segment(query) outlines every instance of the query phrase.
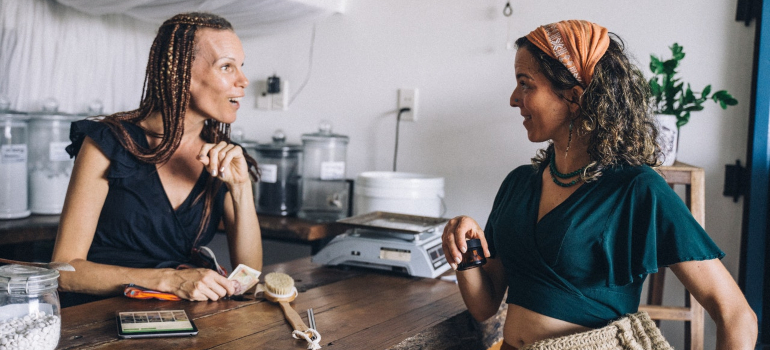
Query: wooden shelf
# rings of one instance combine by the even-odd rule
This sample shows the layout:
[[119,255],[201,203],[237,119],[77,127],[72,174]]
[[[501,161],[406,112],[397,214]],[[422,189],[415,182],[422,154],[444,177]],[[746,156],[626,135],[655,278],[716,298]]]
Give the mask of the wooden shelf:
[[[344,226],[335,222],[315,222],[293,217],[287,217],[264,215],[258,215],[263,238],[292,242],[312,244],[323,242],[345,231]],[[27,243],[32,243],[40,241],[54,241],[57,234],[59,219],[59,215],[32,215],[26,218],[9,220],[0,220],[0,245]]]

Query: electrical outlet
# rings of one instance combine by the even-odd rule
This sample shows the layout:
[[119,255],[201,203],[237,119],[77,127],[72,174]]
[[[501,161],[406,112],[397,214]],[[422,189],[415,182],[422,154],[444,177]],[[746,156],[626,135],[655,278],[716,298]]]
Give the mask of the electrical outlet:
[[403,88],[398,90],[398,111],[404,108],[410,108],[410,111],[404,112],[401,115],[401,121],[417,121],[418,103],[418,89],[414,88]]
[[272,94],[272,110],[287,110],[289,101],[289,83],[285,80],[280,80],[280,92],[276,94]]
[[279,111],[288,109],[289,97],[289,83],[285,80],[280,80],[280,92],[276,93],[268,93],[268,82],[263,80],[257,82],[257,87],[258,95],[256,101],[257,109],[262,110],[268,110]]

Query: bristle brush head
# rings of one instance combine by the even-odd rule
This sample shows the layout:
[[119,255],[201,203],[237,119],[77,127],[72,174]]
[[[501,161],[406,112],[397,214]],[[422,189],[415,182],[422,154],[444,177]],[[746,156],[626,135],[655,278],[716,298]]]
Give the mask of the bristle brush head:
[[265,281],[265,286],[268,292],[273,294],[282,296],[289,295],[293,293],[294,281],[292,277],[286,274],[278,272],[271,272],[266,275],[264,279]]

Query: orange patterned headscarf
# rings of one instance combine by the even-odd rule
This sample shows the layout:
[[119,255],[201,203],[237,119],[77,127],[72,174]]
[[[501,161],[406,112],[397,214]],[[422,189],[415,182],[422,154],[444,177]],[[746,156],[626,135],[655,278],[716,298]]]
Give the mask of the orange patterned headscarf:
[[594,23],[582,20],[566,20],[559,22],[545,25],[537,28],[526,36],[528,40],[547,54],[561,62],[572,74],[583,87],[589,86],[594,70],[597,63],[607,50],[610,41],[607,29]]

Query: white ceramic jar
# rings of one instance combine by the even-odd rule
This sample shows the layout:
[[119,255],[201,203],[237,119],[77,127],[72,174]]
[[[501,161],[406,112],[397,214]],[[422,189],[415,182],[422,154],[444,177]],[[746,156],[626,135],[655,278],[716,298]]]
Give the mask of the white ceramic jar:
[[30,138],[28,143],[29,157],[28,163],[29,185],[29,203],[30,211],[35,214],[61,214],[70,178],[74,165],[74,161],[65,150],[66,146],[70,144],[69,136],[71,123],[84,117],[80,116],[61,114],[54,111],[31,114],[29,125]]
[[0,219],[15,219],[27,217],[30,213],[28,202],[27,163],[28,159],[27,145],[28,133],[28,118],[25,113],[0,110]]

